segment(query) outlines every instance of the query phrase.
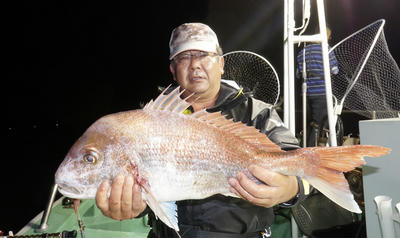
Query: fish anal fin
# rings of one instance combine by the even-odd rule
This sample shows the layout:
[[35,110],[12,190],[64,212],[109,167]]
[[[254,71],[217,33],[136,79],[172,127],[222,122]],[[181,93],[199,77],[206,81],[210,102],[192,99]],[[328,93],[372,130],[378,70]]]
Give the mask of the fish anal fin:
[[[305,178],[313,187],[317,189],[323,194],[331,200],[340,206],[352,212],[357,213],[362,213],[362,212],[349,189],[345,190],[343,189],[339,189],[335,186],[332,186],[332,184],[326,181],[319,178],[313,177],[309,178]],[[343,178],[343,182],[347,183],[342,173]]]
[[341,172],[336,170],[323,167],[322,167],[318,169],[316,177],[322,180],[324,180],[332,184],[332,186],[339,190],[346,192],[350,191],[348,183],[344,176],[345,175]]

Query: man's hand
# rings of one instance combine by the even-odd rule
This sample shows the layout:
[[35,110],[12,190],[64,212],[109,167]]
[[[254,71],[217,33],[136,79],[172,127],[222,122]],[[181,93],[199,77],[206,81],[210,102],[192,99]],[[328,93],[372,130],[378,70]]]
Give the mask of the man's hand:
[[252,175],[264,183],[265,184],[257,184],[251,180],[243,173],[239,172],[236,178],[230,178],[229,182],[231,186],[230,191],[254,204],[265,207],[271,207],[278,204],[289,201],[291,199],[298,193],[298,184],[295,176],[288,176],[268,170],[256,165],[251,165],[248,169]]
[[113,181],[111,188],[110,198],[107,197],[108,192],[110,189],[110,184],[106,181],[102,183],[97,191],[96,198],[96,203],[99,208],[105,216],[112,218],[116,220],[122,220],[134,218],[144,211],[146,207],[146,203],[143,201],[142,196],[141,187],[137,184],[135,182],[132,175],[129,175],[125,177],[122,175],[118,175]]

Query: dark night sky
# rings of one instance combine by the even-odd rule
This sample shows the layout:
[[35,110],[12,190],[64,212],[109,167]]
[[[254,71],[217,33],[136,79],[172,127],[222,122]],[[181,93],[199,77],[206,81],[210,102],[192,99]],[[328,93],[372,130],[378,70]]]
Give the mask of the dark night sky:
[[[222,47],[227,52],[233,50],[250,50],[262,55],[271,61],[282,79],[282,62],[283,0],[219,1],[188,1],[180,0],[152,2],[112,1],[62,1],[30,1],[14,2],[2,7],[3,27],[3,57],[5,73],[1,86],[5,103],[5,119],[1,127],[6,154],[1,161],[1,191],[0,230],[17,232],[45,207],[56,168],[72,144],[90,124],[100,117],[109,113],[138,108],[139,102],[145,102],[157,95],[156,86],[169,84],[172,78],[169,73],[168,43],[171,30],[181,23],[198,21],[210,24],[219,36]],[[357,30],[381,18],[386,19],[385,33],[389,48],[396,61],[400,63],[400,48],[396,43],[400,42],[400,3],[395,0],[353,0],[327,0],[327,17],[334,34],[333,40],[337,42]],[[234,36],[246,27],[255,29],[246,37]]]

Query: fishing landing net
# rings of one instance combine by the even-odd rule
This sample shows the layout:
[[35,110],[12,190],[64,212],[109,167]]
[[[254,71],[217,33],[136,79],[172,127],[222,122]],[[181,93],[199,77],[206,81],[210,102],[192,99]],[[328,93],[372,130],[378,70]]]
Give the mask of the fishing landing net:
[[351,35],[340,42],[331,49],[335,54],[339,64],[339,73],[336,75],[332,75],[332,93],[337,98],[339,110],[343,107],[349,110],[369,118],[390,118],[399,117],[400,107],[400,71],[398,66],[389,51],[385,38],[383,28],[385,21],[381,19],[367,26]]
[[264,57],[249,51],[233,51],[223,55],[225,61],[224,72],[222,78],[226,80],[232,80],[236,82],[238,86],[243,88],[244,93],[251,93],[255,98],[270,104],[275,105],[279,99],[280,87],[278,75],[273,67]]

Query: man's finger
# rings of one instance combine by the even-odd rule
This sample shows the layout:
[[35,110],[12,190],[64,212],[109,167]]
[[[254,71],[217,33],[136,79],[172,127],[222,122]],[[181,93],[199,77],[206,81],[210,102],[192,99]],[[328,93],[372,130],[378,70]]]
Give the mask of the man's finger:
[[95,199],[96,199],[96,203],[100,210],[104,211],[108,211],[109,209],[109,201],[107,195],[110,188],[110,183],[109,185],[108,181],[103,181],[98,190],[97,191]]
[[116,215],[116,214],[120,212],[121,208],[121,199],[124,181],[124,176],[122,175],[117,175],[113,181],[111,189],[110,198],[110,205],[109,203],[111,213]]
[[[264,192],[268,192],[269,196],[275,203],[279,203],[287,201],[294,197],[298,191],[298,184],[297,180],[295,176],[289,176],[274,172],[255,165],[253,165],[248,167],[253,176],[265,183],[267,185],[258,185],[264,187]],[[249,187],[249,192],[256,196],[258,195]],[[247,190],[247,187],[244,188]]]
[[121,207],[122,217],[125,218],[132,218],[132,193],[134,181],[132,176],[130,175],[125,177],[125,181],[124,181],[122,193],[121,198]]
[[241,187],[249,194],[255,198],[262,199],[266,199],[270,198],[267,196],[273,191],[270,191],[274,188],[267,186],[269,185],[255,183],[254,181],[250,179],[244,174],[240,172],[237,176],[237,179]]
[[137,216],[138,215],[145,209],[146,205],[142,198],[142,193],[141,188],[138,184],[134,184],[133,189],[132,207],[133,212],[136,213],[133,215]]
[[281,180],[280,176],[285,176],[280,174],[266,169],[256,165],[250,165],[248,169],[252,175],[264,183],[270,186],[280,186],[280,182]]
[[271,201],[267,198],[258,198],[254,196],[247,191],[243,188],[238,180],[234,178],[228,179],[231,186],[230,191],[238,195],[244,199],[256,205],[267,207],[269,207],[271,203]]
[[229,182],[231,186],[231,190],[230,191],[243,198],[250,201],[256,199],[253,197],[247,192],[242,188],[239,182],[236,178],[231,178],[230,177]]

